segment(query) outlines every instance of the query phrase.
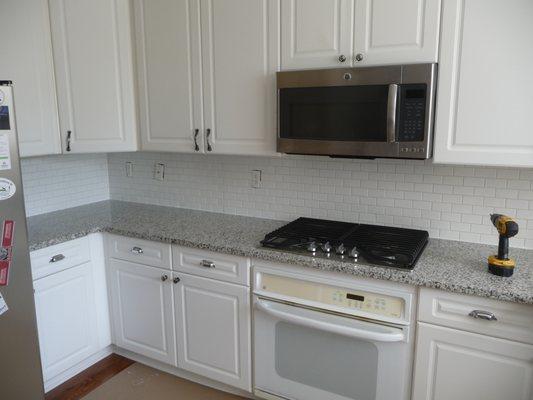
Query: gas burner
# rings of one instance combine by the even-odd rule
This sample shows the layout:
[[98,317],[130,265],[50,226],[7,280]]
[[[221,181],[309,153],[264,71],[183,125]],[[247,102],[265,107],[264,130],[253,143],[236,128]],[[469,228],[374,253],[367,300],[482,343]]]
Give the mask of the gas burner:
[[372,264],[408,269],[413,269],[428,241],[428,232],[419,230],[360,224],[305,218],[300,218],[266,235],[263,241],[261,241],[262,246],[317,257],[324,257],[351,262],[356,262],[362,259]]

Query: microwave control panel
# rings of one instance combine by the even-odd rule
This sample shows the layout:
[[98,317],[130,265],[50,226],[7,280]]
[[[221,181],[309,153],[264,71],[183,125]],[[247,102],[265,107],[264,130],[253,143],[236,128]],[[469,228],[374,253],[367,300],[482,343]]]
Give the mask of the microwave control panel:
[[409,84],[400,86],[398,140],[400,142],[424,141],[425,124],[427,88],[426,85],[414,85]]
[[328,308],[328,306],[333,306],[335,310],[344,309],[344,312],[351,314],[358,314],[358,311],[391,318],[404,318],[405,303],[404,299],[379,293],[350,289],[281,276],[267,274],[263,273],[261,276],[260,287],[261,291],[284,296],[296,300],[302,300],[310,302],[319,307]]

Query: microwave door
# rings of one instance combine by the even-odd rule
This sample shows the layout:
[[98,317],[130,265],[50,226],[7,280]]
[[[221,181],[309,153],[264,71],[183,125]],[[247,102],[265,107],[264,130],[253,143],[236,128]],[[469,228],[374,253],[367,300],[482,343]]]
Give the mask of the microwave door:
[[362,85],[337,87],[283,88],[279,90],[279,126],[278,151],[294,154],[307,154],[369,158],[398,156],[398,146],[396,135],[398,84],[385,84],[383,85]]

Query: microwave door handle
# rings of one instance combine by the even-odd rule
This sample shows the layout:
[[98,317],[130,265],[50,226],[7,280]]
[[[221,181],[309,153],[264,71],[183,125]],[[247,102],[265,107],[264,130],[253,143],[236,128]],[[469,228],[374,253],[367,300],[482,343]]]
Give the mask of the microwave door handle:
[[305,314],[316,314],[316,318],[311,318],[300,311],[299,313],[300,308],[295,306],[289,306],[259,299],[254,299],[254,308],[281,320],[302,326],[355,338],[372,341],[381,342],[395,342],[404,341],[405,337],[404,332],[399,329],[391,328],[380,325],[382,332],[378,331],[343,325],[335,322],[346,318],[331,316],[327,314],[309,310],[305,310]]
[[397,112],[398,84],[389,84],[388,91],[387,114],[387,143],[396,143],[396,120]]

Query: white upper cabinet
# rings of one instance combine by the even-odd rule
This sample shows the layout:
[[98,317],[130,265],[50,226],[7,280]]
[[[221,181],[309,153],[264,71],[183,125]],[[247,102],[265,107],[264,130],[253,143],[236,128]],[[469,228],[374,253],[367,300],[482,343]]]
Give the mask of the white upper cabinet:
[[204,98],[204,108],[206,137],[205,151],[229,154],[274,154],[276,137],[276,85],[275,74],[279,65],[278,55],[279,43],[278,24],[279,0],[201,0]]
[[413,63],[436,62],[438,55],[438,42],[441,0],[281,0],[281,39],[282,69],[286,70],[337,67],[364,66]]
[[64,152],[105,152],[137,150],[137,131],[133,68],[130,0],[49,0],[54,61],[56,75],[62,143]]
[[47,0],[2,0],[0,4],[0,23],[2,34],[2,39],[0,43],[0,80],[13,80],[17,130],[20,146],[21,157],[54,154],[61,153],[55,85],[54,79],[48,5]]
[[351,58],[353,46],[353,18],[354,0],[281,0],[281,38],[282,69],[286,70],[293,69],[318,68],[345,66],[351,65]]
[[135,0],[135,17],[140,116],[141,144],[143,150],[158,150],[188,152],[200,152],[203,148],[203,127],[200,92],[201,68],[199,53],[196,49],[199,42],[199,2],[191,0],[180,1],[170,0]]
[[279,0],[233,0],[215,1],[209,0],[165,1],[135,0],[136,41],[138,60],[142,148],[146,150],[257,155],[275,155],[276,127],[276,94],[275,73],[279,67]]
[[533,107],[533,22],[533,2],[529,0],[448,0],[443,3],[443,10],[438,88],[437,92],[436,129],[434,158],[436,163],[452,163],[533,167],[533,135],[531,131],[531,111]]
[[431,62],[436,62],[438,58],[438,41],[440,17],[441,0],[357,0],[355,14],[354,65],[368,66],[373,65],[400,64]]

